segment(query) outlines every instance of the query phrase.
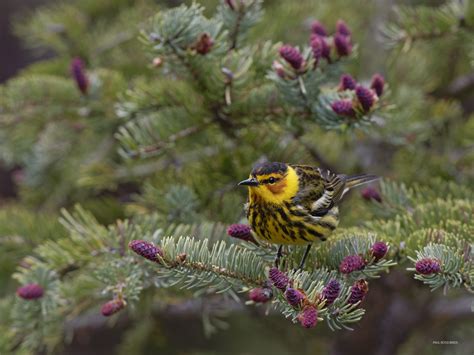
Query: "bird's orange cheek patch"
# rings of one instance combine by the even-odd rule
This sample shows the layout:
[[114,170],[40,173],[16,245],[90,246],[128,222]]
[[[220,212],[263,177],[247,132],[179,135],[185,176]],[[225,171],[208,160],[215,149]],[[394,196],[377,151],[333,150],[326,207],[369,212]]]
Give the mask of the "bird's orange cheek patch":
[[282,193],[285,187],[286,187],[286,182],[284,181],[282,181],[272,185],[267,185],[267,188],[274,194],[278,194]]

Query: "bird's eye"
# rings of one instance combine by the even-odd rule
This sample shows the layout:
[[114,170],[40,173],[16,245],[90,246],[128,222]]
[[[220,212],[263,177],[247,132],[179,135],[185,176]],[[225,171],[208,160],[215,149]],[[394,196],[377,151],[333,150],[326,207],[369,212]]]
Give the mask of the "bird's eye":
[[276,181],[276,180],[274,177],[270,177],[268,180],[268,181],[270,184],[274,184]]

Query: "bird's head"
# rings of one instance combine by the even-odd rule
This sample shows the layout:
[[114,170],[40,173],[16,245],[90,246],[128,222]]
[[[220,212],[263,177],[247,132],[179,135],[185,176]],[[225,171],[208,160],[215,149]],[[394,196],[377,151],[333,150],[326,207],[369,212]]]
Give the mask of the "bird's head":
[[249,178],[240,182],[239,186],[249,186],[249,194],[250,200],[263,200],[264,202],[278,204],[291,200],[296,194],[298,190],[298,177],[295,170],[292,167],[285,163],[275,162],[267,162],[256,166],[255,166],[251,173]]

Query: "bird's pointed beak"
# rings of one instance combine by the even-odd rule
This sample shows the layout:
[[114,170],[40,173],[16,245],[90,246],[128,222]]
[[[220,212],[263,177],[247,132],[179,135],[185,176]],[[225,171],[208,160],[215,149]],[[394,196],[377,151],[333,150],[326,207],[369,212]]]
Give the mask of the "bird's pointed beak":
[[258,180],[254,177],[251,177],[251,178],[244,180],[238,183],[238,186],[258,186],[259,184]]

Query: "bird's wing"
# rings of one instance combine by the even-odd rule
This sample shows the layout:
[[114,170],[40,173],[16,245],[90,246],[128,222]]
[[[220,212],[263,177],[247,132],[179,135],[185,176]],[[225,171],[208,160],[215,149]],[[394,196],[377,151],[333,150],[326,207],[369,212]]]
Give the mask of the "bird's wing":
[[309,166],[293,166],[298,174],[300,186],[298,194],[295,196],[294,203],[304,208],[307,212],[313,216],[318,217],[325,215],[328,211],[338,203],[344,194],[346,182],[346,175],[332,173],[328,170]]

